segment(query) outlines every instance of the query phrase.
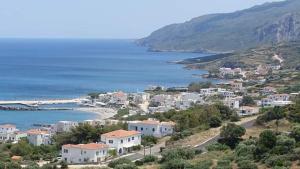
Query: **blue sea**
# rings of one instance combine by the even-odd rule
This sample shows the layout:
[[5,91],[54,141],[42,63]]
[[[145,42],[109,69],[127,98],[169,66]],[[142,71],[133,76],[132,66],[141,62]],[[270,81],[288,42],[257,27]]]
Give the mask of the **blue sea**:
[[[0,100],[35,100],[65,98],[73,98],[85,95],[90,92],[96,92],[115,91],[120,90],[130,92],[143,91],[148,85],[180,86],[184,86],[193,81],[201,81],[202,79],[195,75],[203,74],[206,71],[183,69],[182,65],[173,64],[169,62],[190,58],[204,56],[204,54],[192,53],[182,53],[166,52],[162,53],[154,52],[150,52],[145,48],[136,45],[133,40],[81,40],[71,39],[67,40],[63,39],[0,39]],[[61,120],[81,120],[95,118],[93,114],[70,111],[56,111],[28,112],[0,111],[0,123],[14,123],[25,128],[34,123],[51,123]]]

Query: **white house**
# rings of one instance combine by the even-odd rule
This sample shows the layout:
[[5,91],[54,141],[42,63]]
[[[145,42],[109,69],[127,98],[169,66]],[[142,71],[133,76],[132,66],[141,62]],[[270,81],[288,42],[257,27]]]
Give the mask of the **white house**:
[[256,107],[242,106],[241,108],[240,106],[239,113],[238,112],[239,116],[245,116],[254,115],[259,113],[259,109],[260,108]]
[[118,153],[119,154],[123,154],[131,151],[132,147],[141,145],[141,133],[137,131],[115,130],[117,131],[115,131],[104,134],[101,135],[101,142],[102,142],[108,145],[110,149],[115,149]]
[[122,106],[127,106],[129,103],[128,99],[128,95],[126,93],[119,91],[121,92],[116,92],[112,93],[110,102],[108,103]]
[[76,127],[77,125],[78,127],[78,122],[70,121],[58,121],[60,122],[56,123],[54,129],[55,127],[55,132],[61,133],[64,132],[70,132],[72,128]]
[[235,69],[227,68],[223,68],[225,67],[219,69],[220,73],[220,75],[224,77],[224,76],[229,75],[233,75],[231,76],[237,75],[242,73],[242,72],[241,68],[233,68]]
[[267,97],[269,99],[273,101],[289,101],[290,97],[289,94],[273,94],[275,95],[271,95]]
[[283,106],[288,105],[293,103],[290,101],[289,100],[290,98],[289,94],[273,94],[275,95],[270,95],[266,98],[263,98],[261,101],[261,106],[266,107]]
[[62,160],[70,164],[75,164],[94,163],[99,163],[105,160],[108,154],[108,145],[100,143],[91,143],[89,144],[76,144],[78,145],[71,144],[63,145],[62,148]]
[[51,144],[51,136],[49,132],[50,131],[44,131],[36,129],[32,129],[32,130],[27,131],[27,138],[30,144],[35,145],[33,146],[47,145]]
[[21,132],[17,129],[15,125],[9,124],[2,124],[4,125],[0,125],[0,142],[16,142],[20,140],[21,138],[25,138],[27,135],[26,133],[22,132]]
[[232,90],[235,91],[239,91],[237,92],[242,91],[244,90],[243,83],[241,82],[231,82],[230,85]]
[[224,105],[225,105],[232,109],[239,109],[240,107],[240,99],[238,98],[227,98],[223,100]]
[[276,89],[277,88],[266,86],[268,87],[264,87],[261,91],[261,94],[264,95],[269,95],[273,94],[277,92]]
[[128,130],[140,131],[138,132],[142,133],[142,135],[158,137],[160,138],[161,137],[173,134],[174,132],[175,123],[173,122],[161,122],[151,119],[147,119],[149,120],[139,121],[129,121],[128,124]]

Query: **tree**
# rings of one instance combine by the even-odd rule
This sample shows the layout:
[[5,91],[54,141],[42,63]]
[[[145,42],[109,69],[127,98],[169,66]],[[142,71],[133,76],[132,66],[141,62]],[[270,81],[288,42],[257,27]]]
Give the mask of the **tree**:
[[255,103],[252,97],[250,96],[244,96],[242,100],[242,101],[241,105],[244,106],[250,106],[255,105]]
[[292,137],[298,142],[300,142],[300,126],[296,126],[294,127],[293,128],[293,129],[291,133],[291,137]]
[[229,147],[234,148],[241,139],[241,137],[245,134],[246,130],[244,127],[237,125],[233,123],[228,123],[227,125],[221,128],[221,135],[220,133],[221,139],[219,141],[224,143],[229,146]]
[[263,146],[269,149],[271,149],[276,145],[276,141],[277,141],[276,135],[273,131],[269,130],[266,130],[264,131],[260,134],[258,144]]
[[209,123],[210,127],[214,128],[217,127],[221,126],[222,122],[222,121],[219,117],[215,116],[209,118]]

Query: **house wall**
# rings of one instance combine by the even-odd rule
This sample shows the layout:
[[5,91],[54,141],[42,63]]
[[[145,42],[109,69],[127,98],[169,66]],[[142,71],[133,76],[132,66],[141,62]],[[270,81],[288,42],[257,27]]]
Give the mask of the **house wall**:
[[62,159],[68,163],[70,164],[74,164],[93,163],[98,163],[105,160],[105,159],[108,154],[108,149],[106,148],[101,149],[97,150],[93,150],[74,148],[64,148],[63,146],[62,151]]

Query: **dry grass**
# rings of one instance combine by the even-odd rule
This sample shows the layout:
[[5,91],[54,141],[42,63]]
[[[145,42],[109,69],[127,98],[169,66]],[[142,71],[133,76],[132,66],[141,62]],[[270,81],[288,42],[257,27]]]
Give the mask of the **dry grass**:
[[[195,146],[205,142],[210,139],[220,134],[220,129],[221,127],[217,128],[212,128],[208,130],[200,132],[181,140],[179,140],[173,143],[172,146],[180,146],[184,147],[189,146]],[[235,123],[239,125],[246,122],[253,120],[257,118],[257,116],[250,116],[252,117],[248,117],[241,119],[241,121]]]
[[[246,130],[246,134],[242,137],[245,139],[249,138],[250,136],[253,137],[259,137],[259,134],[263,131],[268,129],[271,130],[276,131],[276,126],[275,121],[271,121],[273,122],[270,122],[264,126],[256,126],[252,128]],[[278,130],[279,132],[283,132],[290,131],[292,127],[292,124],[286,120],[280,120],[279,123]]]

